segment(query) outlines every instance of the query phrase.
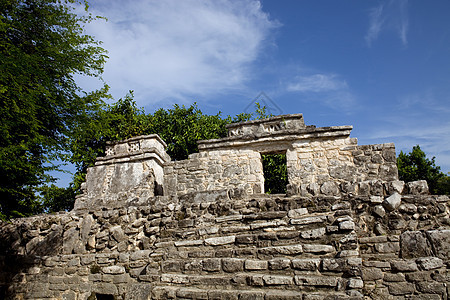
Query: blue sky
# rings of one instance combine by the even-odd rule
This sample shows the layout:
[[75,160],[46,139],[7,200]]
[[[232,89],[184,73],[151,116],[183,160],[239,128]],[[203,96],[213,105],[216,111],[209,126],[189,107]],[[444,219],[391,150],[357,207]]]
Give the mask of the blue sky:
[[[108,18],[107,22],[97,21],[87,26],[86,31],[102,41],[109,54],[103,78],[111,87],[112,95],[117,99],[122,97],[130,90],[134,90],[136,102],[150,113],[161,107],[168,108],[175,103],[189,105],[196,101],[203,113],[214,114],[220,111],[226,116],[239,114],[263,91],[275,104],[273,113],[303,113],[306,124],[319,126],[354,125],[352,136],[358,138],[359,144],[395,142],[398,154],[402,150],[408,152],[418,143],[430,158],[434,156],[444,172],[450,172],[450,1],[445,0],[425,1],[394,0],[390,1],[319,1],[206,1],[94,0],[90,2],[92,12]],[[80,79],[80,84],[88,90],[99,85],[91,79]]]

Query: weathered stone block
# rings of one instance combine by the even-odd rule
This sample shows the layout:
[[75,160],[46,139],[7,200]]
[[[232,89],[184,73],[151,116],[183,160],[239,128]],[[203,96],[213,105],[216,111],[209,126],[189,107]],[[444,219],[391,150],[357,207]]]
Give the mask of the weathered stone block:
[[270,271],[271,270],[282,270],[287,269],[290,267],[291,261],[290,259],[277,258],[272,260],[271,260],[268,262]]
[[408,231],[401,234],[400,238],[401,252],[401,258],[411,258],[431,256],[432,252],[429,242],[424,233],[419,231]]
[[392,211],[396,209],[400,206],[401,202],[401,195],[397,193],[395,193],[383,200],[383,205],[388,211]]
[[293,258],[292,263],[293,268],[306,271],[313,271],[318,270],[321,260],[319,259],[294,259]]
[[234,273],[237,272],[243,271],[244,264],[244,260],[243,259],[233,258],[223,258],[222,261],[222,268],[224,272]]
[[309,213],[307,208],[298,208],[296,209],[289,210],[288,215],[288,217],[294,219],[299,218]]
[[323,237],[326,233],[326,229],[322,227],[321,228],[311,229],[312,230],[302,231],[300,234],[300,236],[305,239],[317,239]]
[[209,259],[204,259],[203,262],[203,270],[210,272],[217,272],[221,270],[221,259],[217,258],[211,258]]
[[265,284],[268,285],[289,285],[293,284],[293,278],[290,276],[272,275],[264,275],[263,278]]
[[424,194],[428,194],[429,192],[428,185],[426,181],[424,180],[418,180],[420,181],[415,181],[406,183],[408,191],[409,194],[418,195]]
[[414,284],[405,282],[397,283],[399,282],[392,282],[394,283],[389,283],[388,287],[389,293],[395,296],[405,295],[412,294],[415,292],[415,288]]
[[125,268],[123,266],[119,266],[115,265],[117,266],[112,266],[104,267],[102,268],[102,272],[106,274],[121,274],[125,273]]
[[450,256],[450,230],[446,229],[442,230],[431,230],[426,232],[426,234],[432,245],[433,250],[434,249],[436,256],[444,260],[448,259]]
[[416,283],[417,290],[423,293],[436,294],[443,294],[446,292],[446,288],[444,283],[434,282],[420,282]]
[[391,266],[392,270],[402,272],[409,272],[418,271],[418,268],[416,262],[412,260],[401,260],[397,261],[391,261]]
[[444,265],[444,263],[442,259],[435,257],[424,257],[417,259],[416,262],[420,267],[421,269],[426,270],[431,270],[443,267]]
[[336,286],[338,281],[336,277],[325,276],[303,275],[297,275],[293,278],[295,279],[295,284],[301,286],[319,286],[330,287],[334,287]]
[[311,244],[304,244],[303,247],[304,252],[307,253],[330,253],[335,251],[335,249],[334,247],[329,245]]
[[254,271],[255,270],[266,270],[268,267],[268,263],[267,261],[257,260],[245,260],[245,264],[244,266],[246,270]]
[[217,246],[222,245],[231,244],[235,243],[236,236],[225,236],[223,237],[217,237],[209,238],[205,239],[205,243],[206,245]]

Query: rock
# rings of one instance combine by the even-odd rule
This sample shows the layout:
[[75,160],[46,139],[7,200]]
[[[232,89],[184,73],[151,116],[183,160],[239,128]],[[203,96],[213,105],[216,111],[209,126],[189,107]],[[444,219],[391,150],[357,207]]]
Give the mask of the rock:
[[419,231],[408,231],[403,233],[402,233],[400,237],[401,257],[406,259],[410,258],[425,257],[432,255],[432,250],[428,240],[425,236],[425,234]]
[[409,194],[418,195],[425,194],[429,194],[428,184],[427,184],[426,180],[421,180],[417,181],[409,182],[405,185],[407,185],[408,192]]
[[289,276],[273,275],[264,275],[263,278],[265,284],[268,285],[289,285],[293,284],[293,278]]
[[282,270],[287,269],[290,267],[291,261],[290,259],[277,258],[272,260],[271,260],[267,263],[269,263],[269,269],[272,270]]
[[234,273],[243,271],[244,261],[243,259],[233,258],[223,258],[222,261],[222,268],[224,272]]
[[403,260],[399,261],[391,261],[391,266],[392,270],[400,272],[409,272],[418,271],[418,268],[416,262],[411,260]]
[[411,283],[408,283],[404,282],[400,283],[394,282],[396,283],[390,283],[388,286],[389,293],[396,296],[403,295],[411,294],[414,293],[415,289],[415,285]]
[[205,245],[217,246],[222,245],[231,244],[235,243],[236,237],[234,236],[225,236],[223,237],[217,237],[209,238],[205,239]]
[[339,193],[339,189],[335,182],[331,181],[330,181],[323,183],[320,189],[321,193],[325,195],[331,196],[338,195]]
[[444,260],[447,260],[450,256],[450,230],[446,229],[444,230],[431,230],[426,232],[427,235],[429,239],[436,254],[436,256]]
[[395,193],[383,200],[383,205],[388,211],[392,211],[396,209],[400,206],[401,202],[401,196],[399,193]]
[[80,235],[81,241],[83,245],[86,245],[87,240],[88,240],[91,227],[94,221],[93,217],[91,214],[87,214],[83,219],[82,223],[81,224]]
[[289,218],[293,218],[294,219],[302,217],[304,215],[308,214],[308,212],[307,208],[296,208],[298,209],[289,210],[288,215]]
[[373,213],[377,216],[383,218],[386,214],[386,212],[382,205],[376,205],[373,209]]
[[63,239],[63,253],[66,254],[72,254],[73,251],[76,245],[79,240],[79,233],[76,229],[75,227],[70,228],[64,232]]
[[354,230],[355,228],[355,223],[352,221],[348,220],[346,221],[340,222],[339,225],[339,229],[342,230]]
[[304,252],[307,253],[330,253],[335,251],[335,249],[334,247],[329,245],[311,244],[304,244],[303,247]]
[[102,268],[102,272],[106,274],[121,274],[125,273],[125,268],[123,266],[119,266],[115,265],[116,266],[112,266],[104,267]]
[[110,230],[110,233],[111,235],[114,239],[116,241],[119,243],[123,241],[127,240],[127,236],[124,232],[120,225],[109,228],[111,229]]
[[424,270],[431,270],[443,267],[444,265],[443,260],[439,258],[435,257],[424,257],[417,259],[416,263]]
[[296,269],[308,271],[314,271],[318,269],[320,264],[320,259],[293,259],[292,262],[293,268]]
[[301,237],[305,239],[317,239],[323,237],[326,233],[326,229],[322,227],[321,228],[313,229],[312,230],[302,231],[300,234]]
[[267,261],[257,260],[245,260],[245,262],[244,266],[246,270],[266,270],[268,267],[268,263]]
[[404,190],[405,185],[404,181],[401,181],[397,180],[395,181],[391,181],[386,183],[386,189],[389,194],[398,193],[398,194],[402,194]]

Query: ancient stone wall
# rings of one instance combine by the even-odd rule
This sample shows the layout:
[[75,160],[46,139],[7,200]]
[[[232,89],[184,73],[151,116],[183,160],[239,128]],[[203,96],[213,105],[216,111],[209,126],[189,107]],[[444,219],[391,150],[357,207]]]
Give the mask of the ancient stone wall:
[[41,216],[17,220],[1,226],[1,284],[6,297],[32,299],[86,299],[90,296],[109,295],[115,299],[361,299],[364,295],[376,299],[447,299],[449,278],[448,266],[450,253],[449,200],[447,196],[413,195],[402,195],[395,193],[389,197],[374,195],[351,197],[276,197],[264,196],[222,200],[206,203],[187,202],[175,204],[155,203],[151,206],[108,209]]
[[77,210],[102,207],[102,206],[117,207],[148,204],[149,199],[155,196],[163,194],[163,164],[171,160],[165,151],[166,143],[157,135],[150,135],[146,136],[140,136],[117,142],[109,142],[106,147],[105,157],[98,157],[94,167],[88,169],[86,178],[86,182],[82,185],[83,194],[77,197],[75,208]]
[[168,195],[174,197],[184,195],[190,193],[210,191],[221,191],[231,189],[243,189],[249,194],[263,193],[264,187],[264,177],[260,154],[256,151],[248,150],[224,151],[218,150],[191,154],[187,160],[179,161],[175,161],[165,164],[164,171],[164,177],[165,189]]
[[[304,299],[447,299],[450,294],[450,199],[446,196],[429,195],[426,181],[407,183],[398,180],[394,144],[358,146],[355,139],[349,137],[351,126],[317,128],[304,125],[302,115],[288,115],[230,125],[228,138],[198,142],[200,151],[183,161],[172,161],[164,151],[165,143],[156,135],[139,137],[109,144],[105,155],[89,170],[83,194],[78,197],[73,212],[37,216],[0,223],[0,299],[122,299]],[[261,153],[286,153],[289,182],[286,195],[263,195],[264,183]]]

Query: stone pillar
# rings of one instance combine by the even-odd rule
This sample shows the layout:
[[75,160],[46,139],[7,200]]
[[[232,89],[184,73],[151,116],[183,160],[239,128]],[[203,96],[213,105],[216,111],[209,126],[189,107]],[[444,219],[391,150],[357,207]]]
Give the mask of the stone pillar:
[[148,199],[157,195],[163,195],[163,164],[171,159],[165,151],[166,144],[159,136],[155,135],[140,136],[121,141],[113,142],[108,142],[106,149],[106,156],[97,158],[95,166],[88,169],[86,180],[82,187],[84,193],[77,198],[75,204],[75,210],[86,209],[96,207],[120,207],[132,205],[145,205],[148,201]]

